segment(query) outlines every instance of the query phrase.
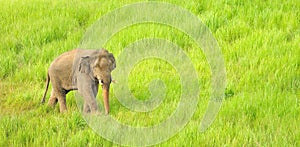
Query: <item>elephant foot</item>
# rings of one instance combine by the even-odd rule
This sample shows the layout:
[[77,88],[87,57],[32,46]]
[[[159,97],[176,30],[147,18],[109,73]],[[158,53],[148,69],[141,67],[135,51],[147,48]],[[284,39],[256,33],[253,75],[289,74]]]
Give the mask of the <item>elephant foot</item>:
[[67,110],[66,108],[60,108],[60,113],[64,113],[68,111]]

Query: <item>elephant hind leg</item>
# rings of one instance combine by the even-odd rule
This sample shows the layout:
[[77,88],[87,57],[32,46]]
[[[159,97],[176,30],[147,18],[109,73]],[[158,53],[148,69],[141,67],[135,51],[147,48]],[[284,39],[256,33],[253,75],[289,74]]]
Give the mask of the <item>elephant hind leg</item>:
[[49,100],[48,105],[53,107],[55,106],[57,102],[59,102],[60,110],[61,113],[66,111],[67,110],[66,103],[66,94],[65,90],[61,89],[57,89],[56,88],[52,89],[51,95]]
[[66,101],[66,94],[61,93],[60,95],[59,93],[58,100],[60,107],[60,112],[62,113],[66,111],[67,110]]
[[58,100],[56,96],[55,97],[55,93],[53,89],[52,89],[50,97],[48,103],[49,106],[53,107],[57,104]]

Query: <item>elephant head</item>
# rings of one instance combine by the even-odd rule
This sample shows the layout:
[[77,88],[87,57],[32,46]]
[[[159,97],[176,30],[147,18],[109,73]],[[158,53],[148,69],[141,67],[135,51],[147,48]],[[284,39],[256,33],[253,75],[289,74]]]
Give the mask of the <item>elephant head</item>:
[[[108,114],[109,112],[109,92],[110,84],[112,81],[111,72],[116,68],[116,64],[114,56],[106,50],[102,49],[102,50],[92,53],[92,55],[84,56],[80,58],[79,65],[79,74],[77,75],[78,85],[78,89],[82,96],[84,96],[87,101],[89,101],[87,105],[86,107],[85,105],[85,111],[90,112],[88,111],[93,111],[97,110],[96,101],[93,99],[96,97],[98,90],[98,82],[102,87],[102,93],[104,104],[105,109],[105,113]],[[88,88],[92,88],[93,94],[90,93],[90,89]],[[97,82],[91,82],[95,80],[95,78]],[[86,84],[89,85],[93,85],[91,86],[86,86]],[[89,83],[85,82],[87,81],[91,81]],[[92,80],[87,80],[90,79]]]
[[116,64],[114,56],[106,50],[102,49],[98,55],[97,55],[93,65],[92,68],[93,72],[93,76],[96,77],[102,87],[102,93],[104,104],[105,110],[107,115],[109,112],[109,91],[112,80],[111,72],[116,68]]

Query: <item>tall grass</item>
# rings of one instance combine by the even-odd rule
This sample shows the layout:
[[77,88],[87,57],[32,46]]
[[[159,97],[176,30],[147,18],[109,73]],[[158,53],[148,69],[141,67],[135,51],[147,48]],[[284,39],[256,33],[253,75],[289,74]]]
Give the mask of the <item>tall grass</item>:
[[[296,1],[247,1],[237,0],[203,1],[199,2],[190,0],[186,1],[174,0],[169,2],[185,8],[197,15],[210,29],[216,38],[222,51],[226,63],[227,79],[226,97],[218,116],[210,128],[204,133],[198,132],[199,123],[205,111],[210,94],[210,69],[204,55],[193,41],[188,36],[176,29],[163,25],[150,23],[131,26],[117,33],[105,46],[110,51],[117,57],[124,47],[136,40],[149,37],[165,38],[175,43],[182,48],[192,60],[200,79],[200,100],[197,111],[184,129],[166,142],[161,143],[162,146],[189,146],[193,145],[240,146],[244,145],[257,146],[300,146],[300,101],[299,97],[300,79],[300,8],[300,3]],[[114,144],[102,138],[90,129],[80,114],[73,95],[69,94],[67,98],[68,113],[60,114],[58,108],[52,109],[39,103],[45,88],[45,82],[47,69],[53,59],[63,52],[76,48],[85,31],[101,16],[116,8],[135,2],[136,1],[87,1],[83,2],[78,0],[70,1],[47,1],[27,0],[8,1],[0,0],[0,7],[0,133],[0,146],[110,146]],[[150,94],[148,90],[149,82],[154,78],[160,77],[167,85],[167,95],[164,103],[153,112],[145,113],[131,112],[120,104],[113,94],[111,98],[112,116],[125,124],[136,126],[147,126],[156,124],[170,116],[176,107],[179,100],[180,84],[176,71],[166,62],[154,59],[150,59],[140,62],[129,75],[129,86],[133,94],[140,99],[148,99]]]

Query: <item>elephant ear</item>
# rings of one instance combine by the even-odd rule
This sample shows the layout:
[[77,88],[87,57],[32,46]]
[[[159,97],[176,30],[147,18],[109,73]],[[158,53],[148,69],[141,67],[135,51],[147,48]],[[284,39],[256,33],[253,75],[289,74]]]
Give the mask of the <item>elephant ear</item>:
[[108,55],[110,60],[112,63],[112,69],[113,71],[116,67],[116,64],[115,59],[113,55],[114,54],[109,53],[109,55]]
[[86,57],[81,57],[81,58],[79,62],[79,68],[78,69],[80,73],[90,73],[90,67],[89,60],[89,56],[84,56]]

